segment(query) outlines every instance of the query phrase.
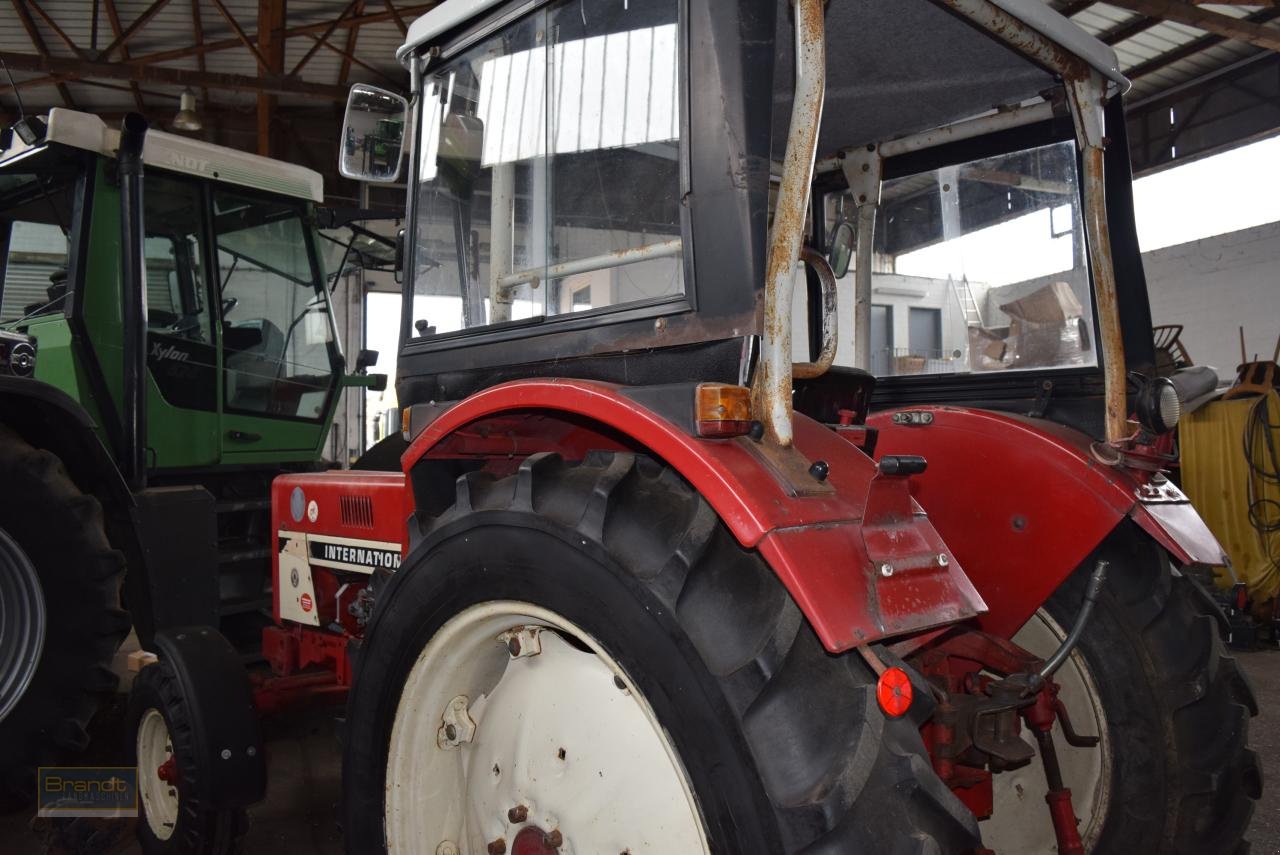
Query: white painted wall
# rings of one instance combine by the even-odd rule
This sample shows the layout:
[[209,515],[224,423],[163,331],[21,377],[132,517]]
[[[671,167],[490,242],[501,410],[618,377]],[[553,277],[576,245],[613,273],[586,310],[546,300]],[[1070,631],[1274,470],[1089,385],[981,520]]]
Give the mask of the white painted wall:
[[1222,379],[1233,379],[1240,357],[1238,326],[1244,325],[1249,357],[1270,358],[1280,332],[1280,221],[1144,253],[1143,257],[1154,324],[1184,324],[1182,340],[1195,364],[1213,365]]

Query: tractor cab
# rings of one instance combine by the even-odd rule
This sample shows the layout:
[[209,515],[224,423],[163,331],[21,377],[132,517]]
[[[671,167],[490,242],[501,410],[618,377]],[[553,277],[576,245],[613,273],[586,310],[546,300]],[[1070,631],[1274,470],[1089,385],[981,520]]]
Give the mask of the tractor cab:
[[0,158],[0,328],[30,337],[37,354],[30,372],[88,407],[108,448],[121,449],[120,413],[125,411],[126,350],[145,347],[145,435],[141,438],[147,470],[186,470],[219,464],[313,460],[321,451],[343,377],[344,361],[332,315],[330,262],[361,256],[324,238],[318,228],[322,178],[311,170],[160,132],[146,135],[141,197],[143,299],[136,318],[128,309],[126,263],[130,248],[122,238],[122,177],[116,157],[120,137],[95,116],[54,108],[47,117],[28,117],[6,136]]
[[1120,95],[1127,86],[1111,51],[1038,2],[835,3],[807,19],[803,4],[666,2],[637,6],[551,4],[512,18],[500,4],[445,5],[417,21],[399,54],[414,76],[412,101],[362,86],[352,94],[341,161],[346,174],[372,181],[396,179],[401,167],[371,153],[386,148],[388,129],[405,126],[411,216],[399,380],[401,401],[455,400],[504,378],[548,374],[640,384],[695,379],[751,386],[755,416],[781,445],[789,445],[792,400],[826,422],[840,409],[862,409],[871,373],[882,378],[874,406],[949,400],[1027,411],[1050,382],[1056,398],[1040,406],[1099,439],[1128,440],[1125,363],[1151,364],[1149,315],[1132,226]]

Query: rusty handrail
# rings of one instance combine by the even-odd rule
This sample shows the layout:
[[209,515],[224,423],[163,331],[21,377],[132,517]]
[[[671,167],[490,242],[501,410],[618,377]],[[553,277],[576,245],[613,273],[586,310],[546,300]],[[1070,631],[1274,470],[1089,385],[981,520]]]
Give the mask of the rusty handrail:
[[792,445],[792,301],[795,265],[801,249],[825,93],[825,43],[824,0],[795,0],[796,78],[790,126],[766,263],[765,302],[760,366],[753,386],[753,408],[771,440],[784,447]]

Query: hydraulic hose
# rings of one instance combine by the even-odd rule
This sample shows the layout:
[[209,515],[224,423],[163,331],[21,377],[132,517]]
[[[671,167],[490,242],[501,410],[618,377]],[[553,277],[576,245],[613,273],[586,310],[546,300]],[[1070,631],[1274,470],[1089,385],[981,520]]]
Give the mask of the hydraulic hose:
[[1037,675],[1043,680],[1048,679],[1064,663],[1080,639],[1089,620],[1106,578],[1108,562],[1099,559],[1089,579],[1083,604],[1072,628],[1066,638],[1058,649],[1044,664]]

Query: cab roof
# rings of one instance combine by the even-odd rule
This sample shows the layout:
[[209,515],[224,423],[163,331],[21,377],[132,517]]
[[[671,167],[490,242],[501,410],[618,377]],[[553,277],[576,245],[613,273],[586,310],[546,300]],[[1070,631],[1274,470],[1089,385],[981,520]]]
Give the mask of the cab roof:
[[[1042,0],[985,0],[992,6],[1012,16],[1072,54],[1076,55],[1122,89],[1128,89],[1128,82],[1120,71],[1115,51],[1051,8]],[[406,62],[410,54],[431,43],[447,33],[501,4],[506,0],[445,0],[411,23],[404,44],[396,51],[400,62]],[[839,7],[853,5],[853,0],[835,0],[827,13],[844,11]],[[778,5],[785,8],[791,4],[783,0]]]
[[[146,136],[143,155],[145,165],[231,184],[317,202],[323,202],[323,177],[317,172],[307,168],[213,144],[151,129]],[[108,127],[99,116],[61,108],[53,108],[45,118],[48,127],[44,138],[28,146],[14,134],[8,148],[0,153],[0,166],[48,143],[55,143],[96,153],[108,157],[114,157],[118,151],[119,131]]]

